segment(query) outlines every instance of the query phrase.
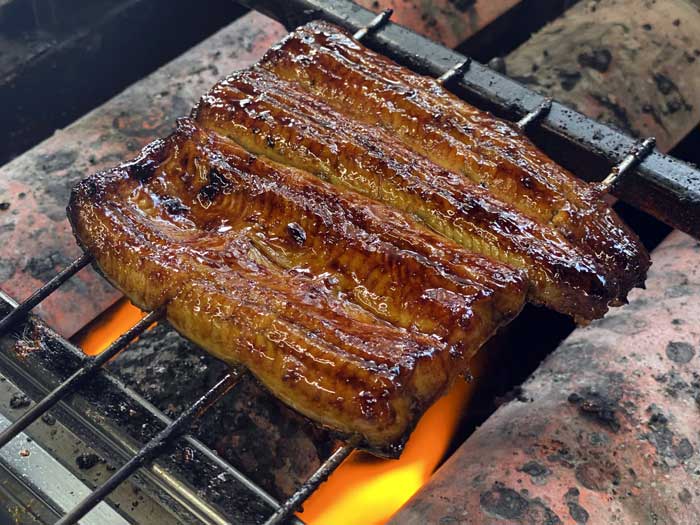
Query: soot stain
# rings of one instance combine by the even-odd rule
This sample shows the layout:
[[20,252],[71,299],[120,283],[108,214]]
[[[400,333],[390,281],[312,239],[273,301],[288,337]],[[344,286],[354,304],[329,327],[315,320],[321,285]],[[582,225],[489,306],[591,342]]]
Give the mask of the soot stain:
[[546,478],[551,474],[551,470],[544,465],[538,462],[533,460],[526,463],[517,469],[518,471],[523,472],[529,475],[532,479],[535,484],[546,484]]
[[581,73],[577,71],[558,70],[557,75],[559,79],[560,85],[565,91],[570,91],[574,89],[582,77]]
[[579,413],[584,417],[616,433],[620,430],[620,423],[617,414],[624,409],[619,405],[622,398],[622,386],[623,379],[620,373],[608,373],[606,379],[593,386],[586,387],[580,392],[573,392],[568,397],[568,402],[578,407]]
[[62,150],[52,153],[39,155],[37,159],[37,169],[42,173],[51,173],[69,168],[74,164],[78,157],[78,152],[74,150]]
[[694,357],[696,352],[692,345],[686,342],[672,341],[667,344],[666,350],[666,354],[668,358],[676,363],[683,364],[687,364]]
[[587,510],[579,504],[579,498],[580,492],[576,487],[572,487],[565,493],[564,500],[567,505],[571,518],[579,525],[587,523],[590,517]]
[[641,437],[653,445],[659,457],[657,464],[665,470],[671,467],[677,466],[679,462],[684,462],[691,458],[695,452],[694,448],[689,439],[677,435],[670,429],[668,417],[664,414],[662,409],[653,403],[646,410],[649,415],[647,425],[649,432],[642,434]]
[[514,520],[521,523],[544,525],[560,525],[563,521],[547,506],[538,498],[531,499],[499,482],[495,482],[490,489],[480,494],[480,507],[488,516],[509,520]]
[[614,486],[620,485],[621,474],[617,465],[611,461],[602,459],[594,459],[580,464],[575,468],[575,476],[578,482],[587,489],[599,492],[606,492]]
[[608,49],[595,49],[590,52],[586,52],[579,54],[577,58],[578,62],[581,66],[593,69],[600,72],[607,72],[612,61],[612,55]]

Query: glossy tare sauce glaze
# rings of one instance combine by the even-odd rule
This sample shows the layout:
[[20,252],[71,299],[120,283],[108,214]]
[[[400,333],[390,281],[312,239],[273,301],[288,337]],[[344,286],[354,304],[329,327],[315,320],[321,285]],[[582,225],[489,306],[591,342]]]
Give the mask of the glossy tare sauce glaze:
[[596,189],[577,178],[550,159],[510,124],[470,105],[448,92],[433,79],[416,74],[363,46],[332,25],[322,22],[312,22],[292,33],[265,54],[259,65],[280,77],[294,82],[339,111],[361,122],[379,125],[396,135],[406,144],[435,163],[488,189],[495,197],[510,204],[542,225],[550,224],[596,260],[610,279],[617,281],[617,297],[611,298],[612,304],[620,304],[630,289],[643,283],[650,262],[649,257],[636,236],[616,215],[600,197]]
[[554,226],[539,223],[514,207],[495,198],[488,191],[464,176],[448,171],[409,149],[383,128],[352,121],[319,100],[302,93],[295,84],[286,82],[263,70],[240,72],[224,80],[202,98],[194,113],[199,124],[230,138],[249,150],[315,174],[338,185],[382,201],[417,217],[430,227],[472,252],[479,253],[525,271],[532,285],[529,295],[530,300],[585,320],[601,316],[620,292],[619,279],[602,268],[598,260],[585,249],[570,241]]
[[361,47],[338,29],[314,22],[290,35],[250,71],[238,73],[216,85],[169,138],[150,144],[135,161],[83,180],[72,193],[68,214],[81,247],[93,254],[101,272],[139,306],[149,311],[165,305],[168,320],[183,334],[229,364],[245,366],[280,399],[317,422],[346,435],[360,434],[365,448],[379,454],[396,455],[422,412],[469,368],[469,359],[498,328],[518,314],[526,298],[586,321],[603,315],[610,304],[621,304],[631,286],[642,282],[649,260],[641,245],[592,189],[552,162],[508,125],[455,99],[431,80],[420,77]]
[[277,396],[307,416],[345,434],[360,433],[373,451],[390,455],[404,441],[417,416],[459,376],[467,371],[470,356],[504,323],[512,319],[523,306],[526,284],[519,271],[467,252],[382,203],[332,185],[308,173],[250,154],[228,139],[216,136],[183,119],[176,134],[154,145],[139,159],[112,172],[87,178],[75,189],[71,201],[71,220],[84,248],[94,254],[100,270],[138,305],[148,311],[166,303],[168,320],[182,333],[228,363],[245,365]]

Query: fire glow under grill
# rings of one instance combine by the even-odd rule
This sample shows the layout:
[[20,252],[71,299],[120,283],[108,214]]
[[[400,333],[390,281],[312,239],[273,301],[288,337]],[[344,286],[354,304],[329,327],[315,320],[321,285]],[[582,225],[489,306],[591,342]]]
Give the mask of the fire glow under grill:
[[[637,144],[622,135],[603,126],[606,148],[592,142],[593,134],[573,136],[584,127],[572,113],[519,87],[515,105],[498,94],[506,83],[501,77],[488,89],[483,86],[491,73],[461,57],[447,66],[433,57],[435,46],[387,23],[389,12],[373,18],[369,12],[352,7],[347,2],[333,1],[324,10],[314,6],[314,15],[356,30],[356,38],[366,38],[387,54],[398,59],[404,58],[418,69],[437,72],[445,86],[475,92],[487,101],[486,106],[502,106],[500,113],[516,111],[522,129],[540,126],[554,135],[558,127],[568,130],[557,139],[577,143],[583,150],[582,156],[594,156],[602,150],[606,158],[620,160],[619,151],[627,152],[603,183],[671,224],[694,234],[698,234],[698,186],[677,184],[682,180],[700,180],[695,170],[652,151],[653,142],[650,138]],[[290,500],[281,506],[263,491],[200,444],[193,445],[191,437],[183,438],[223,474],[229,476],[252,493],[259,507],[249,512],[267,523],[282,523],[309,496],[299,517],[309,523],[383,523],[426,481],[443,458],[460,414],[471,398],[471,386],[460,382],[424,416],[399,461],[370,460],[353,450],[352,443],[342,446]],[[0,435],[0,447],[5,444],[60,400],[85,387],[91,377],[105,375],[100,368],[133,340],[159,320],[160,314],[156,312],[146,315],[122,300],[102,318],[82,331],[74,340],[90,358],[84,361],[72,356],[75,368],[56,389]],[[193,419],[234,387],[236,372],[226,376],[187,411],[172,422],[159,412],[153,417],[161,422],[160,428],[151,432],[140,451],[125,458],[124,465],[80,505],[63,518],[59,523],[73,523],[98,503],[123,480],[164,453],[165,445],[180,441]],[[22,321],[33,307],[91,260],[84,256],[0,322],[0,333]],[[304,22],[290,12],[302,13],[312,2],[289,2],[289,13],[276,2],[261,2],[265,11],[293,26]],[[232,517],[219,515],[217,510],[203,509],[211,522]],[[677,207],[662,205],[669,199],[689,203],[680,212]],[[415,55],[415,48],[426,50],[426,56]],[[456,55],[443,49],[442,58]],[[333,470],[328,482],[316,489]],[[653,198],[639,196],[646,190]],[[247,503],[251,510],[257,504]],[[589,130],[599,127],[591,123]],[[344,520],[350,514],[353,520]]]
[[[385,523],[430,477],[444,457],[457,426],[460,416],[468,406],[475,382],[458,381],[447,395],[438,400],[424,415],[409,439],[399,460],[379,459],[362,452],[353,452],[310,497],[299,516],[305,522],[311,525],[320,525],[328,523],[351,525],[369,525]],[[97,355],[114,343],[120,336],[143,317],[144,313],[125,300],[121,300],[74,338],[74,342],[88,355]],[[473,365],[472,370],[473,375],[478,373]]]

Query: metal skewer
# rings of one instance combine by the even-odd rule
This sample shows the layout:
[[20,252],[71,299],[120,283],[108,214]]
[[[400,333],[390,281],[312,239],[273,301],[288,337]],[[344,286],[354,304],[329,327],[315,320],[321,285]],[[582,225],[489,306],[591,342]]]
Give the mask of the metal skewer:
[[375,31],[380,28],[388,22],[390,18],[393,13],[393,9],[389,8],[378,14],[370,23],[363,27],[353,34],[353,38],[359,41],[366,37],[369,34]]
[[266,521],[264,525],[274,525],[282,523],[285,520],[315,491],[355,448],[359,442],[359,438],[353,438],[347,443],[335,451],[308,479],[294,494],[287,499],[281,507]]
[[40,288],[35,291],[32,295],[16,307],[0,321],[0,334],[17,321],[25,316],[37,305],[41,302],[66,281],[75,274],[92,261],[92,255],[85,253],[75,260],[73,262]]
[[642,162],[647,156],[651,154],[654,148],[656,141],[654,137],[649,137],[642,142],[635,145],[633,149],[619,164],[614,167],[606,178],[598,184],[599,190],[603,193],[612,191],[617,184],[621,181],[623,177]]
[[186,431],[194,420],[205,410],[225,394],[238,382],[239,376],[238,372],[232,370],[204,395],[167,426],[145,445],[139,452],[120,468],[102,485],[95,490],[78,505],[56,522],[56,525],[66,525],[76,523],[91,510],[103,500],[121,483],[133,474],[136,470],[152,461],[176,438]]
[[15,422],[0,433],[0,449],[4,446],[63,398],[72,393],[79,387],[82,382],[94,374],[109,360],[115,356],[151,325],[162,317],[164,311],[162,308],[149,313],[102,352],[93,358],[84,366],[78,370],[26,412]]
[[456,77],[461,75],[468,71],[471,65],[472,59],[468,56],[464,61],[457,64],[444,73],[439,77],[435,80],[441,85],[445,85],[451,80]]
[[549,98],[545,98],[537,107],[528,113],[519,120],[516,125],[521,131],[525,131],[527,127],[543,119],[550,112],[552,105],[552,100]]

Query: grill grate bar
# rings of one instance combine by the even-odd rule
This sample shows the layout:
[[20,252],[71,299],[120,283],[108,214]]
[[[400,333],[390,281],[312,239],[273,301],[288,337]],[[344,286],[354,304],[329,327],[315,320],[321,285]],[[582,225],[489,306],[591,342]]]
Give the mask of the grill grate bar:
[[16,307],[0,321],[0,335],[14,323],[24,317],[35,307],[66,281],[92,261],[92,255],[85,253],[75,260],[68,266],[40,288],[35,291],[32,295]]
[[311,475],[304,484],[299,487],[296,492],[289,497],[265,523],[264,525],[274,525],[282,523],[315,491],[355,448],[359,442],[359,438],[352,438],[344,445],[339,448],[320,466],[318,470]]
[[102,501],[121,483],[128,478],[141,467],[154,460],[174,439],[186,432],[194,420],[204,411],[224,395],[237,383],[240,375],[234,370],[225,376],[205,394],[161,431],[134,456],[120,468],[102,485],[95,490],[78,505],[56,522],[57,525],[66,525],[75,523]]
[[150,326],[161,318],[163,313],[161,308],[146,315],[136,324],[121,336],[106,349],[95,357],[90,359],[88,363],[76,371],[72,375],[26,412],[17,420],[0,434],[0,449],[55,405],[59,401],[75,391],[84,381],[95,373],[109,360],[115,356]]

